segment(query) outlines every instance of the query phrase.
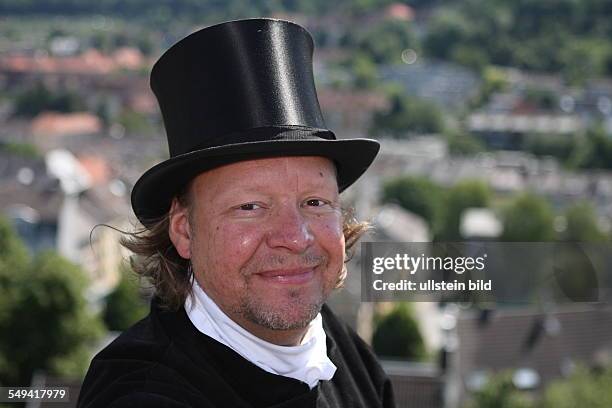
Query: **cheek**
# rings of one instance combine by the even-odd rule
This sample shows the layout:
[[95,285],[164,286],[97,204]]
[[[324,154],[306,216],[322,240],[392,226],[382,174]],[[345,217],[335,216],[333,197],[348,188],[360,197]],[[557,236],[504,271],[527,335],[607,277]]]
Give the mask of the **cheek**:
[[220,248],[218,248],[219,252],[224,252],[225,262],[239,267],[252,257],[261,239],[260,236],[261,234],[260,229],[238,224],[231,224],[220,228],[218,236],[218,240]]
[[330,263],[336,264],[339,262],[343,262],[345,250],[345,241],[340,221],[336,220],[331,220],[328,222],[321,223],[317,228],[318,233],[317,234],[319,243],[328,253],[330,257]]
[[240,271],[253,255],[260,241],[260,233],[258,229],[243,225],[237,224],[221,224],[213,227],[209,242],[206,244],[206,249],[202,255],[206,258],[203,261],[210,275],[213,276],[221,283],[234,286],[239,285]]

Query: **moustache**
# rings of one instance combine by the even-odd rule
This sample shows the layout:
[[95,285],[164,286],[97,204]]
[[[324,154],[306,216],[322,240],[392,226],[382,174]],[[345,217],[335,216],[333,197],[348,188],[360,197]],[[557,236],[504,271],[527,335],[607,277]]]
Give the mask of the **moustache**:
[[243,275],[249,275],[267,270],[282,269],[314,268],[328,262],[328,256],[321,254],[308,252],[300,255],[268,255],[256,260],[248,265],[243,271]]

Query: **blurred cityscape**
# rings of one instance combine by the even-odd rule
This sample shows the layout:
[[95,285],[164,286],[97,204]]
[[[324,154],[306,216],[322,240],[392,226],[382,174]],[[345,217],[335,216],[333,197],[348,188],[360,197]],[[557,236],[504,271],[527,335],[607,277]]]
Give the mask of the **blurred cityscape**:
[[[220,21],[264,16],[292,20],[306,27],[315,38],[315,79],[326,124],[340,137],[369,137],[381,140],[381,153],[367,174],[343,194],[346,205],[354,207],[358,218],[371,220],[376,227],[366,240],[406,242],[449,241],[531,241],[609,242],[612,235],[612,5],[608,0],[411,0],[307,1],[287,0],[229,1],[183,0],[148,2],[141,0],[56,1],[0,0],[0,386],[69,384],[76,394],[91,357],[123,330],[147,314],[149,290],[129,274],[129,253],[118,243],[122,231],[132,231],[137,225],[129,201],[132,186],[144,171],[169,156],[160,113],[148,83],[149,68],[165,49],[187,34]],[[361,303],[359,251],[349,265],[349,281],[330,301],[333,308],[373,346],[393,380],[398,407],[612,407],[612,308],[603,302],[488,308],[462,303]]]

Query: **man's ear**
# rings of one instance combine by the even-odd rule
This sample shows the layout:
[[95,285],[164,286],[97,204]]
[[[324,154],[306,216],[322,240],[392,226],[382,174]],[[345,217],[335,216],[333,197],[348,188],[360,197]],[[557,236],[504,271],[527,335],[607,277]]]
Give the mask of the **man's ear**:
[[169,215],[169,236],[178,253],[182,258],[189,259],[191,258],[191,227],[189,223],[189,212],[188,208],[181,206],[176,198],[173,198]]

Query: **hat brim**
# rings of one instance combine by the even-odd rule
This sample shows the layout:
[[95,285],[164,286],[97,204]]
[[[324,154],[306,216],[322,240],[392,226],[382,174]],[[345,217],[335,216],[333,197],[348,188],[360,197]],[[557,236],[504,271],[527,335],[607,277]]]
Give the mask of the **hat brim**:
[[286,156],[324,156],[334,161],[337,168],[339,192],[341,192],[356,181],[372,163],[381,146],[376,140],[360,138],[356,139],[321,140],[304,140],[296,141],[278,140],[237,143],[197,150],[171,158],[158,164],[146,171],[134,185],[131,196],[132,207],[136,216],[143,225],[148,226],[157,221],[169,210],[172,198],[193,178],[204,171],[235,162],[260,158]]

